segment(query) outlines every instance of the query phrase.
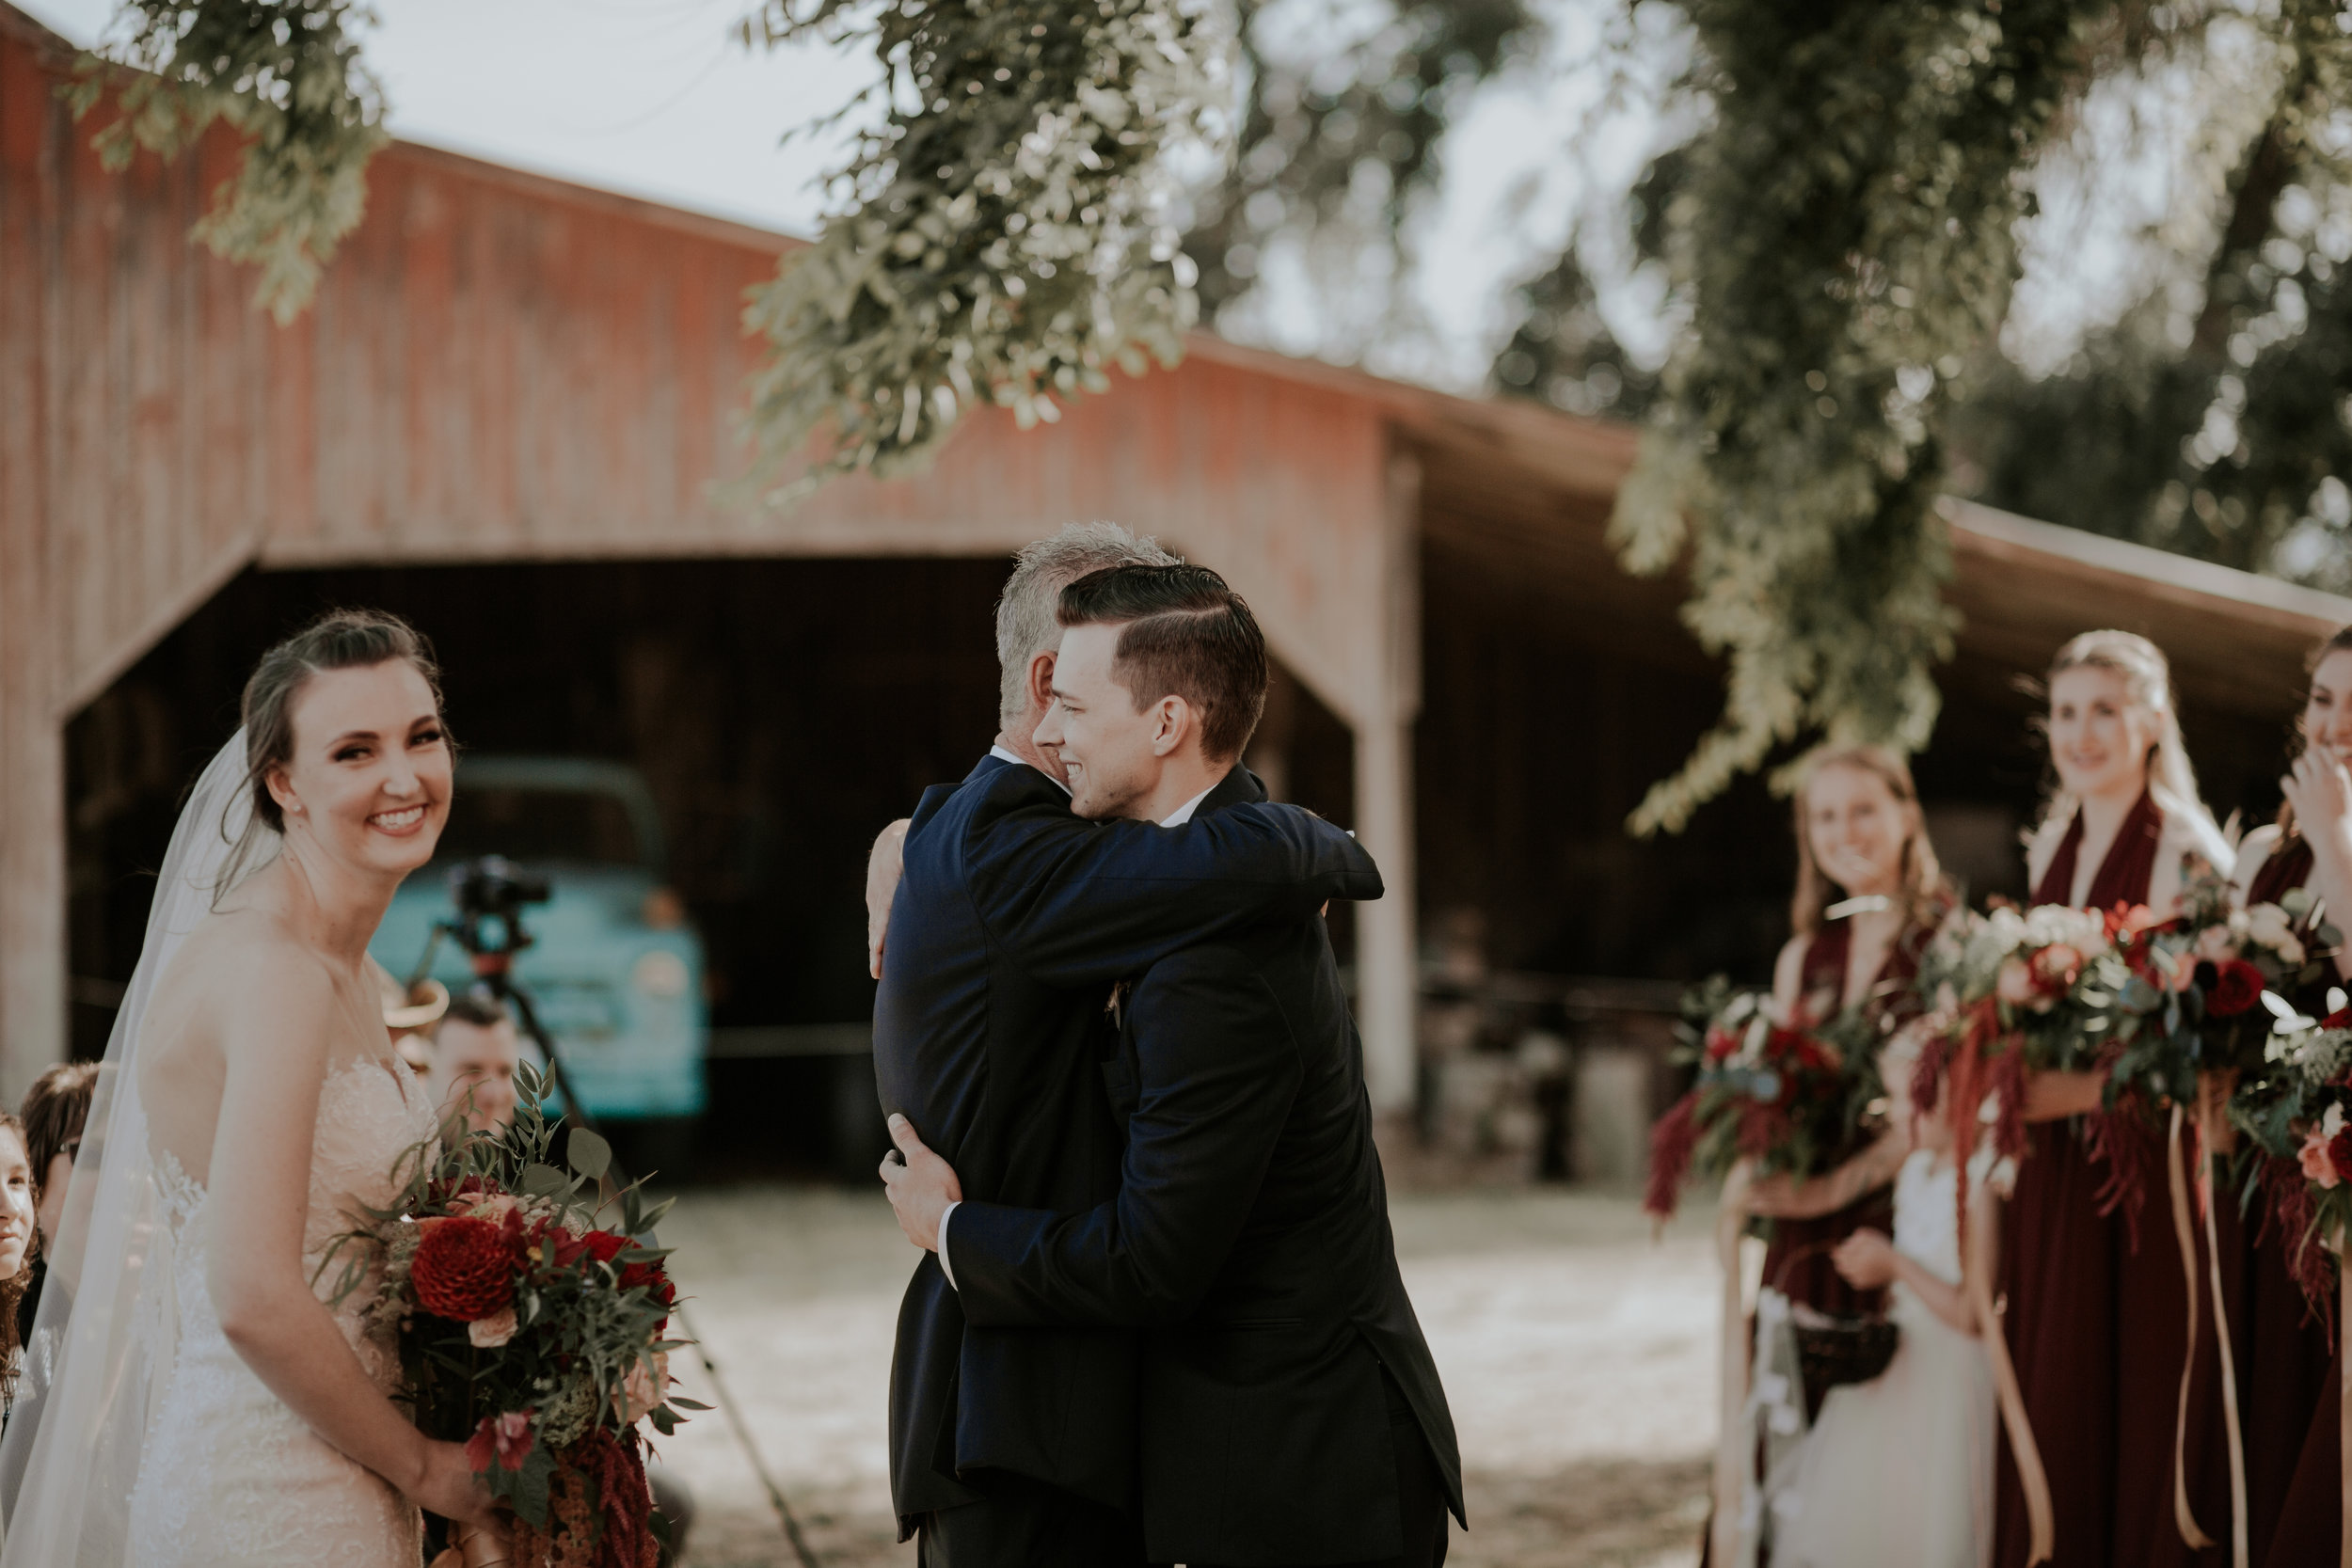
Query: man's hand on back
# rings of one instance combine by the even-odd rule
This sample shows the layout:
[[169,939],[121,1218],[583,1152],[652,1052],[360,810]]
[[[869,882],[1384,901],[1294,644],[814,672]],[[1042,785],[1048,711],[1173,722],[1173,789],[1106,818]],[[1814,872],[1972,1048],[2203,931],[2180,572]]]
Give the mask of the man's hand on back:
[[903,1233],[915,1245],[929,1251],[938,1251],[940,1223],[948,1206],[962,1200],[957,1174],[941,1156],[927,1148],[904,1116],[893,1114],[887,1123],[897,1149],[883,1160],[879,1170]]
[[886,930],[896,891],[903,873],[903,842],[910,824],[907,818],[892,822],[879,834],[870,852],[866,887],[866,897],[868,915],[869,977],[880,980]]

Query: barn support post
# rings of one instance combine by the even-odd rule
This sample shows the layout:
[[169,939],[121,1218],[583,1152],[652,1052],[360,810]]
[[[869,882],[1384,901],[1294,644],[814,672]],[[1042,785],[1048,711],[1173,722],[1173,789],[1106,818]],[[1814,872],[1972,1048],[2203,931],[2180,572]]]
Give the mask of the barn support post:
[[1382,869],[1384,897],[1358,908],[1358,1006],[1368,1091],[1376,1114],[1393,1115],[1410,1110],[1417,1091],[1419,962],[1417,933],[1412,732],[1420,703],[1419,463],[1410,453],[1396,450],[1388,462],[1380,569],[1380,594],[1355,736],[1355,801],[1359,834]]

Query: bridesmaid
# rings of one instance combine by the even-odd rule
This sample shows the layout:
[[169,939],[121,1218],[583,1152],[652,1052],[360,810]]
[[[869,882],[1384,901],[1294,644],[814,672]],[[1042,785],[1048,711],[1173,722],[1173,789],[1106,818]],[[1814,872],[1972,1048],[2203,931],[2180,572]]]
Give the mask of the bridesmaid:
[[[2331,1342],[2287,1270],[2287,1238],[2274,1222],[2255,1221],[2233,1341],[2239,1347],[2246,1436],[2250,1541],[2254,1560],[2282,1567],[2332,1561],[2339,1551],[2341,1503],[2339,1464],[2340,1370]],[[2276,903],[2296,887],[2309,888],[2334,925],[2352,915],[2352,779],[2344,766],[2352,757],[2352,627],[2345,627],[2315,650],[2299,728],[2303,748],[2282,785],[2286,800],[2277,823],[2248,834],[2233,879],[2248,904]],[[2330,983],[2323,979],[2291,1000],[2312,1017],[2326,1015]],[[2335,956],[2335,979],[2352,974],[2352,951]]]
[[[2048,1480],[2056,1515],[2054,1568],[2117,1568],[2196,1561],[2174,1525],[2172,1463],[2178,1382],[2187,1340],[2183,1264],[2169,1215],[2161,1142],[2123,1117],[2105,1128],[2137,1158],[2150,1198],[2134,1229],[2122,1213],[2101,1215],[2100,1192],[2111,1169],[2088,1154],[2089,1117],[2100,1110],[2105,1071],[2035,1073],[2025,1103],[2030,1155],[2021,1163],[2004,1223],[2001,1289],[2007,1296],[2006,1338]],[[2230,851],[2202,803],[2179,728],[2166,657],[2137,634],[2106,630],[2081,634],[2059,650],[2049,672],[2047,739],[2059,787],[2027,849],[2033,902],[2101,910],[2143,904],[2165,914],[2176,909],[2185,875],[2230,863]],[[2228,1494],[2217,1389],[2208,1370],[2192,1395],[2190,1475],[2199,1523],[2226,1541]],[[2004,1434],[1997,1470],[1994,1564],[2026,1568],[2031,1541],[2024,1498]],[[2217,1364],[2208,1316],[2201,1318],[2201,1365]]]
[[[1774,1009],[1786,1020],[1817,1025],[1853,1006],[1867,1009],[1882,1038],[1917,1012],[1912,986],[1922,951],[1953,901],[1924,825],[1910,770],[1897,754],[1879,747],[1858,746],[1821,750],[1807,761],[1795,800],[1799,872],[1790,913],[1795,933],[1780,954],[1774,976]],[[1801,1184],[1779,1179],[1759,1182],[1750,1195],[1750,1210],[1775,1221],[1761,1277],[1796,1302],[1829,1313],[1875,1309],[1881,1291],[1855,1290],[1836,1271],[1830,1249],[1858,1229],[1892,1230],[1892,1183],[1910,1149],[1909,1126],[1898,1124],[1836,1170]]]

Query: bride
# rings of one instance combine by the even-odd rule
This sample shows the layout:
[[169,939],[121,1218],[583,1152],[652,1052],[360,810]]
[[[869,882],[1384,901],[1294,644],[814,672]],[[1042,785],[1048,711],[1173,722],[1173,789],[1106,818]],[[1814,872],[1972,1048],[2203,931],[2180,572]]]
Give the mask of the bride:
[[319,1264],[358,1205],[387,1202],[395,1161],[435,1133],[435,1112],[389,1043],[365,948],[400,880],[430,859],[449,808],[453,761],[429,649],[407,625],[381,613],[335,611],[268,653],[246,683],[241,731],[203,774],[174,832],[139,964],[111,1040],[36,1338],[60,1349],[42,1368],[39,1422],[11,1424],[4,1471],[24,1475],[0,1568],[310,1564],[417,1568],[422,1509],[495,1529],[490,1501],[456,1444],[425,1439],[394,1402],[400,1369],[389,1339],[367,1325],[368,1290],[330,1307]]

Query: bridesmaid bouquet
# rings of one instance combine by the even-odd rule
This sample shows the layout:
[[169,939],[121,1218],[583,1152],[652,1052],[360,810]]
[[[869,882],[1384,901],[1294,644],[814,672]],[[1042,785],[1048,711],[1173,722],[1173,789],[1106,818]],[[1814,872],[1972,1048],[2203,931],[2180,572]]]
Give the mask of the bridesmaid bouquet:
[[1960,911],[1942,927],[1923,957],[1919,984],[1930,1002],[1924,1047],[1915,1073],[1913,1101],[1922,1114],[1935,1110],[1950,1083],[1950,1111],[1963,1148],[1978,1140],[1959,1120],[1977,1116],[1990,1123],[2000,1157],[2023,1155],[2024,1075],[2033,1070],[2084,1070],[2108,1064],[2136,1040],[2163,995],[2156,983],[2156,934],[2162,925],[2144,906],[2103,911],[2043,905],[2023,911],[2002,904],[1982,914]]
[[[654,1568],[666,1522],[653,1513],[641,1447],[640,1422],[667,1435],[694,1402],[668,1396],[667,1354],[687,1342],[664,1338],[675,1295],[661,1249],[638,1245],[668,1206],[647,1204],[639,1184],[601,1197],[612,1151],[592,1131],[570,1128],[561,1165],[554,1155],[559,1126],[541,1111],[544,1085],[526,1065],[518,1075],[519,1109],[504,1132],[474,1132],[446,1148],[431,1142],[406,1152],[393,1174],[401,1195],[336,1244],[343,1259],[338,1297],[381,1277],[371,1321],[396,1338],[414,1420],[429,1437],[466,1443],[469,1461],[516,1519],[513,1562],[520,1568]],[[616,1227],[599,1227],[608,1211],[618,1211]]]
[[1683,1181],[1693,1171],[1719,1179],[1742,1157],[1754,1163],[1759,1174],[1787,1174],[1801,1180],[1823,1170],[1854,1149],[1867,1116],[1883,1094],[1875,1058],[1876,1034],[1857,1008],[1817,1029],[1798,1029],[1772,1020],[1762,994],[1733,990],[1721,975],[1685,996],[1684,1060],[1697,1063],[1697,1083],[1654,1125],[1645,1210],[1661,1221],[1674,1215]]
[[2242,1076],[2230,1105],[2231,1119],[2256,1146],[2262,1161],[2262,1185],[2285,1242],[2289,1264],[2315,1312],[2332,1323],[2339,1267],[2328,1253],[2343,1251],[2347,1224],[2352,1224],[2352,1008],[2314,1024],[2270,1037],[2263,1065]]
[[2152,934],[2153,960],[2125,989],[2124,1006],[2137,1008],[2158,1026],[2144,1028],[2117,1059],[2111,1076],[2119,1092],[2137,1087],[2152,1101],[2197,1102],[2200,1075],[2261,1072],[2269,1059],[2273,1037],[2312,1027],[2287,997],[2333,974],[2327,958],[2341,940],[2331,927],[2301,930],[2313,904],[2308,889],[2294,889],[2279,902],[2235,907],[2226,883],[2211,875],[2186,889],[2183,917]]

